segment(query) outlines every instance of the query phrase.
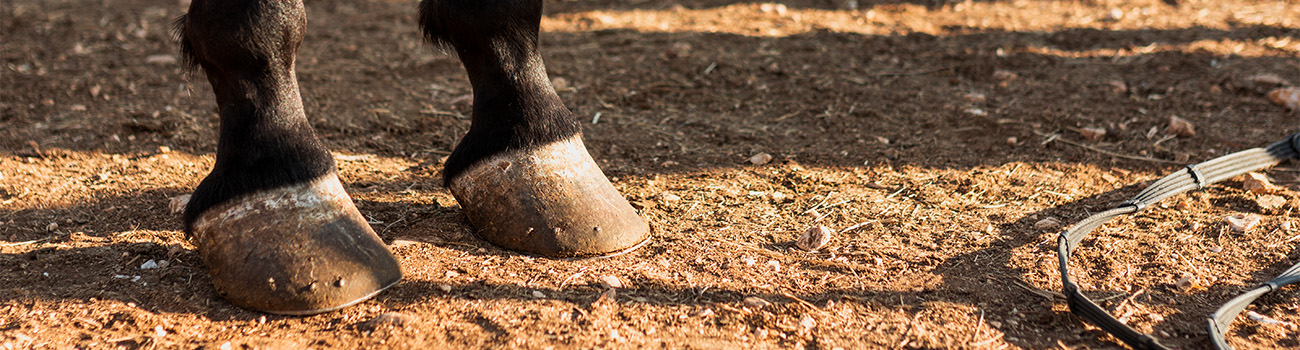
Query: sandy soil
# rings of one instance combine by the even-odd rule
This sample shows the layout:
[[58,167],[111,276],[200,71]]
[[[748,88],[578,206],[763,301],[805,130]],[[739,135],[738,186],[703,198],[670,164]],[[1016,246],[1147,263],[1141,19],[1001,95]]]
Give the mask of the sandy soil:
[[[311,25],[298,64],[309,117],[336,155],[349,193],[403,262],[406,281],[357,307],[311,317],[270,316],[237,308],[218,298],[168,199],[190,192],[212,164],[217,116],[207,81],[178,66],[169,22],[184,12],[185,1],[0,0],[0,349],[89,348],[743,348],[1032,348],[1119,348],[1117,341],[1070,314],[1059,292],[1055,237],[1063,227],[1139,192],[1142,184],[1189,164],[1280,139],[1297,130],[1297,115],[1268,101],[1267,90],[1300,81],[1300,3],[1272,0],[1080,1],[794,0],[778,4],[716,0],[548,2],[542,37],[547,64],[566,102],[585,122],[587,145],[619,189],[651,220],[657,238],[640,251],[610,260],[574,261],[534,258],[500,250],[475,237],[451,195],[439,185],[440,162],[468,126],[470,88],[456,59],[420,44],[413,0],[308,0]],[[1078,283],[1114,314],[1172,346],[1207,349],[1203,318],[1227,300],[1300,260],[1298,172],[1291,163],[1268,172],[1279,189],[1263,194],[1246,191],[1239,179],[1175,198],[1147,213],[1117,220],[1092,235],[1074,257]],[[1291,288],[1262,299],[1249,309],[1284,323],[1266,324],[1239,317],[1229,336],[1238,349],[1300,348],[1300,293]],[[793,247],[801,232],[818,224],[838,231],[828,247],[812,253]],[[1261,223],[1246,232],[1231,232],[1223,218],[1239,214],[1258,215]],[[1194,124],[1194,136],[1174,136],[1168,126],[1175,115]],[[601,282],[607,275],[624,284],[610,294]],[[747,161],[760,152],[775,157],[768,165]]]

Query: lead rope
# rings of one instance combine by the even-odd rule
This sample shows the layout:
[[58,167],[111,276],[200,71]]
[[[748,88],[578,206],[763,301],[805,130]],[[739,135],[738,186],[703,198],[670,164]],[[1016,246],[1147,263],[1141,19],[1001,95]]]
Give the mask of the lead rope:
[[[1183,170],[1160,179],[1129,200],[1112,209],[1088,217],[1062,233],[1058,239],[1058,253],[1063,291],[1071,312],[1091,322],[1135,349],[1168,349],[1153,337],[1139,332],[1121,322],[1101,308],[1098,304],[1082,294],[1076,284],[1072,282],[1068,269],[1069,257],[1082,239],[1095,229],[1115,217],[1138,212],[1161,200],[1190,190],[1199,189],[1217,182],[1253,171],[1269,167],[1283,160],[1300,157],[1300,132],[1266,148],[1253,148],[1189,166]],[[1230,301],[1210,317],[1209,322],[1212,340],[1219,349],[1231,349],[1223,339],[1224,333],[1234,318],[1249,304],[1261,295],[1289,284],[1300,282],[1300,264],[1297,264],[1272,281],[1266,283]]]

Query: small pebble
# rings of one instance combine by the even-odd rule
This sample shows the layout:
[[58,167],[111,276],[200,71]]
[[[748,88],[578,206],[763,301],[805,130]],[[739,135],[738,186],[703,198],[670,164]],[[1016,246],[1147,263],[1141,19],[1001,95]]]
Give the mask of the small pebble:
[[1285,205],[1288,201],[1282,196],[1267,194],[1269,195],[1261,195],[1256,199],[1256,203],[1263,209],[1268,210],[1277,209]]
[[610,275],[604,275],[599,278],[599,284],[603,287],[607,289],[623,288],[625,286],[618,277]]
[[985,94],[974,92],[970,92],[962,95],[963,98],[969,102],[976,103],[982,103],[986,102],[987,98]]
[[690,43],[682,42],[675,42],[667,48],[664,52],[664,56],[667,58],[674,58],[685,57],[689,56],[693,48]]
[[1193,288],[1200,287],[1197,283],[1195,276],[1189,275],[1185,275],[1178,280],[1175,284],[1178,289],[1184,291],[1188,291]]
[[1246,232],[1253,228],[1261,220],[1258,216],[1246,213],[1248,214],[1240,214],[1226,217],[1225,221],[1232,230],[1238,232]]
[[1243,183],[1243,189],[1259,194],[1273,192],[1276,188],[1269,180],[1267,176],[1256,172],[1247,173]]
[[1181,137],[1191,137],[1195,135],[1194,125],[1191,122],[1177,116],[1170,116],[1168,130],[1169,134]]
[[372,331],[381,327],[400,328],[408,324],[413,320],[413,316],[398,312],[387,312],[361,324],[361,328],[364,330]]
[[177,57],[170,55],[152,55],[145,58],[145,63],[149,64],[166,65],[177,64]]
[[1118,80],[1112,80],[1107,82],[1107,84],[1110,88],[1111,92],[1118,95],[1128,93],[1128,88],[1126,83],[1122,81]]
[[807,251],[815,251],[827,246],[835,234],[835,231],[823,225],[819,225],[810,228],[804,232],[800,238],[796,241],[796,246],[801,249]]
[[539,291],[532,291],[531,296],[532,294],[532,297],[540,299],[542,298],[546,298],[546,295]]
[[1253,311],[1248,310],[1246,315],[1250,320],[1258,322],[1262,324],[1271,325],[1285,324],[1287,322],[1280,321],[1258,313]]
[[711,309],[707,308],[705,308],[695,312],[693,316],[698,317],[706,317],[714,315],[714,313]]
[[1269,92],[1268,96],[1271,102],[1277,105],[1282,106],[1290,110],[1300,110],[1300,88],[1280,88]]
[[555,90],[562,91],[569,90],[570,86],[568,80],[562,77],[557,77],[552,79],[552,84]]
[[1009,145],[1015,145],[1019,143],[1019,141],[1017,137],[1009,137],[1006,139],[1006,143]]
[[764,165],[769,163],[773,158],[773,156],[767,153],[759,153],[750,157],[748,160],[751,164],[758,165]]
[[1083,138],[1089,141],[1095,142],[1099,141],[1107,134],[1107,130],[1103,128],[1088,127],[1080,128],[1080,133]]
[[183,212],[188,204],[191,198],[192,194],[187,194],[178,196],[174,197],[171,197],[169,201],[169,208],[172,214],[179,214]]
[[1291,84],[1279,75],[1271,73],[1261,73],[1245,78],[1245,81],[1250,84],[1257,85],[1286,86]]
[[773,260],[769,260],[766,265],[775,272],[779,272],[781,269],[781,265],[779,261]]
[[963,112],[969,115],[980,117],[986,116],[988,115],[987,111],[984,110],[979,108],[971,108],[963,110],[965,111]]
[[778,15],[784,16],[787,12],[787,6],[783,4],[764,3],[759,6],[760,10],[764,13],[775,13]]
[[1003,81],[1007,81],[1016,79],[1020,76],[1013,72],[1006,70],[996,70],[992,77],[996,80]]
[[660,200],[667,201],[676,201],[681,200],[681,197],[677,195],[673,194],[669,192],[661,192],[658,196]]
[[1034,228],[1040,230],[1053,229],[1058,227],[1062,224],[1060,220],[1053,217],[1049,217],[1038,221],[1034,224]]
[[785,194],[779,191],[774,191],[766,194],[767,199],[776,202],[783,202],[788,198]]
[[55,230],[60,226],[56,223],[50,222],[46,227],[47,231],[53,231]]
[[808,315],[803,315],[800,321],[800,326],[806,330],[809,330],[816,327],[817,323],[815,319]]
[[408,246],[417,243],[416,241],[403,239],[394,239],[390,245],[390,248],[398,248]]
[[452,291],[452,286],[451,286],[447,284],[441,284],[438,286],[440,290],[446,293],[448,293]]
[[159,264],[154,260],[150,259],[143,263],[140,267],[140,269],[155,269],[159,268]]
[[772,304],[772,303],[764,299],[757,297],[747,297],[742,301],[745,306],[756,308],[762,308]]

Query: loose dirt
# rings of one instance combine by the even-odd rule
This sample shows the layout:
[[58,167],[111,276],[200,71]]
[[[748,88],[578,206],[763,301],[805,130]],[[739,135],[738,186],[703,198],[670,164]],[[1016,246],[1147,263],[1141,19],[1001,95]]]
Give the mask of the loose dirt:
[[[0,348],[208,348],[847,348],[1121,348],[1120,343],[1070,314],[1059,292],[1055,237],[1063,227],[1133,196],[1145,184],[1185,165],[1272,142],[1299,130],[1296,114],[1267,100],[1269,89],[1300,82],[1300,3],[1273,0],[1083,1],[793,0],[778,4],[712,0],[654,1],[548,1],[541,39],[550,73],[568,106],[583,120],[587,145],[616,185],[652,223],[657,237],[644,249],[613,259],[576,261],[536,258],[504,251],[475,238],[453,197],[439,185],[441,162],[468,127],[470,88],[458,61],[419,42],[414,1],[307,0],[310,25],[297,65],[309,117],[338,160],[343,180],[359,207],[404,263],[405,281],[374,299],[341,311],[308,317],[270,316],[237,308],[218,298],[168,199],[189,193],[212,166],[218,120],[207,81],[179,66],[170,22],[185,11],[185,1],[5,0],[0,12]],[[1074,258],[1076,277],[1087,293],[1129,324],[1176,347],[1208,348],[1204,318],[1220,304],[1300,260],[1298,170],[1290,162],[1266,173],[1280,188],[1264,195],[1244,190],[1240,178],[1171,199],[1151,211],[1109,223],[1087,239]],[[1250,310],[1284,323],[1271,325],[1240,317],[1228,334],[1239,349],[1300,348],[1300,293],[1290,288],[1261,299]],[[800,233],[819,224],[838,231],[827,247],[812,253],[794,247]],[[1225,217],[1252,214],[1261,222],[1246,233],[1230,231]],[[1175,115],[1193,124],[1192,134],[1169,125]],[[748,159],[763,152],[774,158],[757,166]]]

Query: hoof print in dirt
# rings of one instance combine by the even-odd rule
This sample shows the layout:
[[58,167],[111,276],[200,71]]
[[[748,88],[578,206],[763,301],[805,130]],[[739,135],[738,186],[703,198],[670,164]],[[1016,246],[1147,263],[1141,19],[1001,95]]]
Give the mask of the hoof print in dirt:
[[556,258],[605,256],[620,254],[637,248],[648,240],[650,231],[647,223],[610,183],[587,152],[579,135],[568,139],[541,146],[529,151],[508,151],[481,161],[450,181],[450,188],[480,237],[502,248]]
[[242,307],[275,314],[308,315],[336,310],[366,300],[401,280],[400,266],[394,256],[370,227],[347,195],[336,175],[331,174],[306,183],[277,188],[239,197],[213,207],[198,215],[192,227],[192,236],[210,273],[214,285],[227,300]]

